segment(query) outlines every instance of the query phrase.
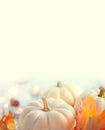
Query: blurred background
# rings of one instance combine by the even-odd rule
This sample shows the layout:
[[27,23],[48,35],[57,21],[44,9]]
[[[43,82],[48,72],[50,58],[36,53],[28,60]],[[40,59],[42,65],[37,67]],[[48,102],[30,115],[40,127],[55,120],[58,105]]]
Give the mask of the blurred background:
[[[43,1],[38,0],[38,1],[31,0],[31,1],[26,0],[26,1],[21,0],[15,1],[14,0],[8,1],[0,1],[0,84],[1,96],[6,96],[5,100],[14,95],[18,97],[24,94],[23,92],[28,94],[31,92],[32,88],[38,86],[37,88],[45,90],[45,89],[53,84],[55,84],[58,80],[70,83],[74,83],[79,85],[84,89],[93,87],[94,86],[105,85],[105,16],[105,0],[92,0],[84,1],[82,0],[78,1],[74,1],[66,0],[68,1],[59,0],[55,0],[51,1],[47,0]],[[1,102],[4,102],[4,98],[0,97]],[[25,94],[23,99],[29,98]]]

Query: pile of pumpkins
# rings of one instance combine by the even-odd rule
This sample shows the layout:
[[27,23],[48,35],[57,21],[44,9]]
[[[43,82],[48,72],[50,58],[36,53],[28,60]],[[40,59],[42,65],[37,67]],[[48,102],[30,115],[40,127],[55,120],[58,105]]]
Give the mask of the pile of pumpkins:
[[[89,93],[94,99],[94,101],[97,107],[98,112],[102,113],[101,112],[105,109],[105,99],[104,91],[105,89],[101,88],[96,88],[88,90],[85,92],[83,92],[82,88],[78,87],[80,86],[66,84],[64,83],[58,82],[58,83],[47,90],[41,95],[40,99],[36,100],[36,101],[31,103],[24,109],[20,115],[18,124],[19,126],[19,130],[83,130],[85,129],[75,127],[77,126],[77,121],[76,117],[79,112],[81,111],[82,103],[86,98]],[[88,129],[89,130],[96,130],[96,129]],[[97,129],[98,130],[102,130],[101,129]],[[105,130],[105,129],[102,129],[103,130]]]

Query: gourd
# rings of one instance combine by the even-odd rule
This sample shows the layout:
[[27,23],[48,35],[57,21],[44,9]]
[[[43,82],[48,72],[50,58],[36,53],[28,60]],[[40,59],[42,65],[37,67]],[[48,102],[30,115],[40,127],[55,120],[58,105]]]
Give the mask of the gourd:
[[50,97],[58,99],[62,99],[67,103],[70,105],[74,106],[75,101],[82,92],[82,90],[79,86],[75,85],[63,84],[65,83],[58,82],[58,83],[50,88],[46,91],[44,92],[43,96],[44,96],[48,98]]
[[87,90],[80,95],[76,101],[74,107],[76,111],[80,111],[82,102],[89,96],[91,96],[93,98],[96,105],[96,108],[99,114],[102,113],[103,110],[105,110],[105,88],[103,87],[95,88],[97,87]]
[[59,99],[59,100],[51,98],[46,99],[46,98],[42,97],[44,98],[39,99],[36,101],[29,104],[23,111],[20,115],[19,120],[19,130],[73,130],[76,124],[75,116],[76,116],[74,108],[66,103],[62,100]]
[[76,111],[76,121],[77,121],[76,125],[75,130],[105,130],[105,88],[103,87],[99,87],[101,88],[93,88],[82,93],[76,101],[74,107]]

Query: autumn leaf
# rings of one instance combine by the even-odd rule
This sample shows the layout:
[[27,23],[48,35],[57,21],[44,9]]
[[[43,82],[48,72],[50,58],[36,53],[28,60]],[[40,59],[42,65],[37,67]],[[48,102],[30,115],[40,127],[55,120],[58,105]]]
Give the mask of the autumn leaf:
[[16,130],[15,122],[14,119],[14,115],[13,117],[12,112],[9,112],[8,115],[6,115],[4,110],[3,110],[1,119],[0,120],[0,130]]

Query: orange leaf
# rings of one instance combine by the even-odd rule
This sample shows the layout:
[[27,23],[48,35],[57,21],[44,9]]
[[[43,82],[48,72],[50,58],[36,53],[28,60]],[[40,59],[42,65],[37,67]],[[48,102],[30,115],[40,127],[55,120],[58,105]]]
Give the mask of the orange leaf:
[[7,116],[6,114],[5,116],[5,113],[3,109],[2,116],[0,122],[0,130],[15,130],[16,128],[15,124],[14,117],[10,111]]

